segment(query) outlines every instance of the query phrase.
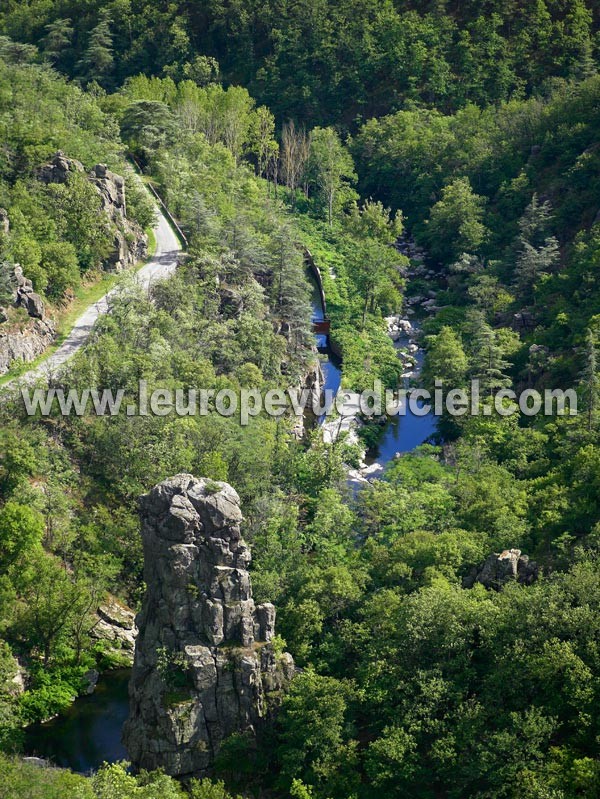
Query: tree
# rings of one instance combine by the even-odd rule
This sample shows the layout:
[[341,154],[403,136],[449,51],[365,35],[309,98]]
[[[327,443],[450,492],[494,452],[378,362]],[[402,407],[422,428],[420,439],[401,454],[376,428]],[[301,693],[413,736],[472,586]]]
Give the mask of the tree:
[[310,153],[310,140],[303,129],[297,129],[292,120],[284,124],[282,131],[281,156],[281,170],[283,179],[289,188],[292,207],[295,207],[295,194],[303,175]]
[[331,677],[321,677],[309,668],[295,679],[283,701],[278,720],[279,730],[277,755],[280,765],[280,786],[288,790],[294,779],[300,779],[318,788],[327,796],[328,786],[336,785],[338,795],[346,773],[351,782],[351,771],[349,767],[356,758],[355,742],[345,740],[345,715],[347,711],[347,701],[351,692],[349,686]]
[[584,368],[581,374],[581,383],[587,407],[588,427],[590,432],[593,430],[597,413],[598,403],[600,396],[600,376],[598,372],[598,367],[597,352],[595,342],[595,336],[590,328],[586,332],[584,363]]
[[0,306],[5,306],[10,304],[13,302],[15,294],[14,279],[14,265],[7,261],[0,261]]
[[437,335],[430,337],[427,343],[427,352],[423,372],[423,379],[432,389],[436,380],[442,380],[446,389],[460,388],[464,386],[468,369],[468,360],[459,336],[450,326],[444,326]]
[[552,218],[551,207],[549,202],[540,203],[535,193],[519,222],[520,233],[517,242],[517,257],[515,269],[515,282],[522,302],[526,303],[535,302],[535,290],[540,276],[548,271],[558,263],[560,254],[558,242],[556,238],[547,234]]
[[182,70],[185,77],[200,86],[204,86],[210,83],[217,82],[219,78],[220,69],[218,61],[212,57],[204,55],[198,55],[190,62],[185,63]]
[[40,546],[43,534],[43,520],[40,513],[26,505],[20,504],[14,501],[8,501],[0,511],[0,569],[5,571],[19,560],[23,555],[28,556],[31,551]]
[[467,290],[468,295],[475,303],[477,308],[483,312],[489,322],[496,313],[506,310],[513,298],[500,283],[497,277],[486,274],[479,274],[474,278],[472,283]]
[[264,106],[260,106],[254,113],[252,118],[251,139],[251,151],[256,155],[258,175],[262,178],[265,174],[270,160],[278,155],[279,147],[278,142],[274,139],[275,121],[274,117],[269,109]]
[[74,32],[71,19],[65,18],[58,18],[45,26],[46,34],[42,40],[42,44],[44,56],[53,64],[57,63],[61,58],[63,54],[71,45]]
[[298,350],[305,345],[309,337],[308,321],[310,317],[310,308],[302,259],[293,241],[290,229],[286,226],[282,226],[274,236],[272,244],[274,277],[272,307],[278,318],[289,327],[289,337],[294,349]]
[[394,244],[402,233],[403,229],[402,212],[393,214],[389,208],[385,208],[381,202],[368,199],[359,207],[355,203],[347,217],[347,231],[357,239],[370,238],[388,245]]
[[36,60],[38,53],[37,47],[33,45],[23,43],[15,41],[6,36],[0,36],[0,58],[10,64],[20,65],[30,63]]
[[362,326],[364,330],[369,310],[373,312],[383,305],[392,310],[400,305],[400,295],[399,291],[402,281],[398,266],[403,257],[393,249],[373,239],[366,239],[362,241],[357,241],[348,260],[349,272],[362,300]]
[[106,83],[114,65],[113,44],[113,38],[111,30],[111,18],[107,9],[100,12],[99,22],[90,33],[87,47],[78,65],[79,73],[85,82],[97,81],[99,83]]
[[224,143],[232,153],[237,163],[250,138],[250,132],[254,102],[245,88],[231,85],[222,95],[220,104],[221,108],[223,136]]
[[88,592],[86,586],[77,580],[52,556],[40,550],[32,550],[25,568],[16,581],[17,590],[21,600],[18,625],[22,635],[29,644],[39,648],[42,655],[44,667],[48,666],[59,639],[72,633],[72,623],[83,613],[87,615],[89,608]]
[[499,340],[499,334],[484,319],[480,314],[474,314],[471,318],[473,339],[472,354],[470,358],[471,376],[478,381],[481,393],[488,392],[491,397],[495,391],[511,385],[511,380],[504,372],[511,366],[505,358],[505,352]]
[[124,139],[132,150],[147,160],[161,147],[171,140],[174,134],[174,116],[168,105],[162,101],[141,99],[129,105],[124,111],[121,121],[121,132]]
[[[51,242],[58,244],[71,244],[75,251],[81,273],[90,269],[99,267],[109,253],[113,240],[108,216],[102,212],[102,200],[93,185],[81,173],[72,173],[65,184],[51,184],[45,188],[43,198],[44,205],[52,216],[57,228],[57,233],[64,242]],[[49,276],[65,269],[66,251],[58,258],[61,262],[60,270],[51,266]],[[47,264],[48,256],[44,254],[42,260]]]
[[465,177],[455,179],[442,190],[441,198],[431,209],[425,232],[429,250],[432,256],[439,259],[444,264],[456,259],[463,253],[472,253],[477,251],[486,238],[487,230],[482,222],[485,199],[473,192],[469,179]]
[[334,202],[343,185],[356,180],[353,161],[351,155],[343,145],[336,131],[332,128],[321,128],[317,127],[310,133],[310,153],[309,166],[312,177],[322,195],[327,211],[327,217],[331,227],[333,220]]
[[550,237],[543,246],[536,248],[524,241],[516,263],[516,285],[519,292],[519,299],[526,303],[535,301],[535,290],[540,276],[546,272],[559,261],[559,245],[555,237]]
[[34,437],[25,435],[22,428],[4,425],[0,432],[0,493],[5,499],[31,477],[35,474],[39,467],[43,457],[39,441]]
[[80,271],[75,248],[70,242],[53,242],[42,245],[42,265],[48,278],[47,295],[57,300],[63,296],[68,288],[76,288],[80,282]]

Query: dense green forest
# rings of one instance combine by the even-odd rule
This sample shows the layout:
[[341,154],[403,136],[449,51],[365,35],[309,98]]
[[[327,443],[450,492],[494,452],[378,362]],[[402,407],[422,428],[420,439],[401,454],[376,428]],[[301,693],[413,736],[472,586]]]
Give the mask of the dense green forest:
[[219,72],[228,83],[244,85],[281,118],[294,118],[308,125],[328,123],[348,125],[417,103],[449,112],[472,102],[484,106],[544,89],[554,78],[581,79],[593,73],[598,55],[598,7],[584,0],[543,0],[526,4],[511,2],[464,3],[435,0],[400,2],[373,0],[308,0],[296,3],[238,0],[234,2],[146,2],[142,0],[87,0],[83,3],[61,0],[6,1],[0,24],[7,36],[37,46],[45,57],[60,69],[85,82],[93,80],[110,90],[137,73],[208,82]]
[[[94,609],[108,592],[137,609],[144,589],[136,498],[164,478],[182,471],[231,482],[242,498],[255,598],[278,606],[278,631],[300,667],[273,725],[254,742],[236,735],[222,748],[214,777],[189,788],[196,799],[260,796],[325,799],[416,797],[424,799],[592,799],[600,794],[600,627],[600,380],[597,350],[600,333],[600,92],[597,8],[583,2],[489,3],[166,3],[37,1],[6,3],[0,13],[0,204],[7,209],[12,229],[0,240],[1,263],[19,262],[45,298],[58,303],[101,262],[108,237],[85,179],[44,188],[35,171],[59,149],[89,168],[100,161],[123,173],[132,154],[185,230],[191,244],[177,275],[144,294],[126,274],[87,346],[60,379],[65,387],[113,386],[133,399],[140,378],[155,388],[300,386],[315,364],[303,252],[307,246],[322,271],[334,341],[343,355],[343,382],[351,389],[398,385],[402,369],[383,318],[434,290],[434,307],[422,318],[426,355],[422,381],[462,387],[477,377],[488,394],[499,388],[576,388],[580,415],[543,417],[466,416],[440,419],[438,440],[391,462],[382,477],[354,496],[346,484],[347,468],[360,460],[359,448],[343,439],[326,445],[317,428],[300,440],[291,435],[292,419],[259,415],[243,428],[235,417],[27,417],[16,399],[0,412],[0,797],[159,798],[185,795],[177,783],[161,774],[128,775],[122,765],[106,766],[90,779],[20,761],[23,726],[61,711],[84,689],[87,670],[121,665],[123,658],[90,636]],[[541,565],[541,577],[532,584],[465,588],[467,577],[490,553],[518,547]],[[132,215],[145,228],[153,216],[140,183],[127,179]],[[411,259],[391,245],[412,237],[424,253]],[[14,689],[19,669],[26,672],[24,693]]]

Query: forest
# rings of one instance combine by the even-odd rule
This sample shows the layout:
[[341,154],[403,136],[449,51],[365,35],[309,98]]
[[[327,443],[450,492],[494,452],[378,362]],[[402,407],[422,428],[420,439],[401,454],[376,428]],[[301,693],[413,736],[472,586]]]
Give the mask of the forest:
[[[381,425],[366,424],[353,436],[326,442],[317,424],[294,436],[291,416],[256,416],[244,427],[235,416],[28,416],[14,393],[0,401],[0,799],[171,799],[372,799],[595,799],[600,793],[600,283],[600,48],[598,7],[584,0],[543,0],[525,4],[350,0],[162,2],[139,0],[7,0],[0,11],[0,200],[11,225],[0,232],[0,306],[9,305],[16,262],[52,313],[65,313],[77,290],[103,280],[114,231],[83,171],[61,185],[40,183],[38,170],[60,151],[90,170],[100,162],[125,178],[129,219],[147,231],[156,219],[145,185],[157,189],[190,242],[175,275],[144,292],[129,269],[119,275],[109,309],[58,381],[67,389],[93,385],[123,389],[130,401],[142,379],[152,388],[274,389],[302,385],[317,366],[305,257],[308,248],[322,275],[333,345],[342,357],[342,386],[353,391],[400,384],[404,370],[385,318],[419,306],[424,360],[420,383],[464,388],[478,379],[483,409],[498,389],[576,389],[578,415],[441,415],[433,438],[387,463],[384,473],[357,492],[348,488],[348,472],[381,437]],[[117,761],[86,775],[25,761],[27,726],[63,714],[87,688],[86,673],[128,666],[128,656],[94,635],[97,607],[108,597],[138,611],[145,591],[137,498],[165,478],[183,472],[232,484],[241,498],[255,600],[277,606],[277,646],[289,650],[299,668],[273,719],[257,736],[233,735],[221,746],[212,776],[182,785],[161,771],[134,773]],[[540,567],[538,579],[494,589],[469,579],[491,554],[518,548]],[[0,326],[24,326],[23,309],[10,307]]]

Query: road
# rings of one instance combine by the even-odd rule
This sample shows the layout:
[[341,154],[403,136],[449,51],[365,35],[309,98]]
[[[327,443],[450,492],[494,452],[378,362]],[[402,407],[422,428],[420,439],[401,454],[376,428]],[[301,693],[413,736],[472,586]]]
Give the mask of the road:
[[[113,289],[92,305],[77,319],[71,332],[58,349],[35,368],[4,384],[3,389],[19,384],[34,382],[38,379],[55,375],[66,362],[85,345],[98,318],[109,311],[109,299],[115,290]],[[157,224],[154,229],[157,245],[154,257],[136,273],[137,284],[147,290],[152,284],[173,274],[176,269],[181,246],[176,236],[163,214],[157,209]]]

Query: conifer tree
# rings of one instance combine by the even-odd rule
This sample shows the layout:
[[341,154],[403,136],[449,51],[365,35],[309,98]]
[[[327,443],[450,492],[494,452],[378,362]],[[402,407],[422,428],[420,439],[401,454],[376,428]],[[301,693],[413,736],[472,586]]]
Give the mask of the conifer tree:
[[600,377],[598,373],[598,367],[597,352],[594,337],[592,330],[588,328],[586,332],[585,351],[585,361],[584,368],[581,374],[581,383],[586,403],[588,427],[589,431],[592,431],[595,421],[600,393]]
[[473,315],[473,353],[471,359],[471,373],[473,378],[478,380],[481,394],[487,393],[491,396],[496,391],[511,385],[511,380],[505,373],[510,366],[509,362],[505,359],[503,349],[499,343],[497,333],[485,320],[481,312]]
[[85,82],[97,81],[105,84],[114,66],[113,45],[113,36],[110,28],[111,18],[107,11],[103,11],[95,28],[91,31],[87,47],[78,65],[80,74]]
[[44,56],[53,64],[59,61],[64,52],[71,46],[74,31],[70,19],[59,18],[45,26],[46,34],[42,40],[42,44]]

